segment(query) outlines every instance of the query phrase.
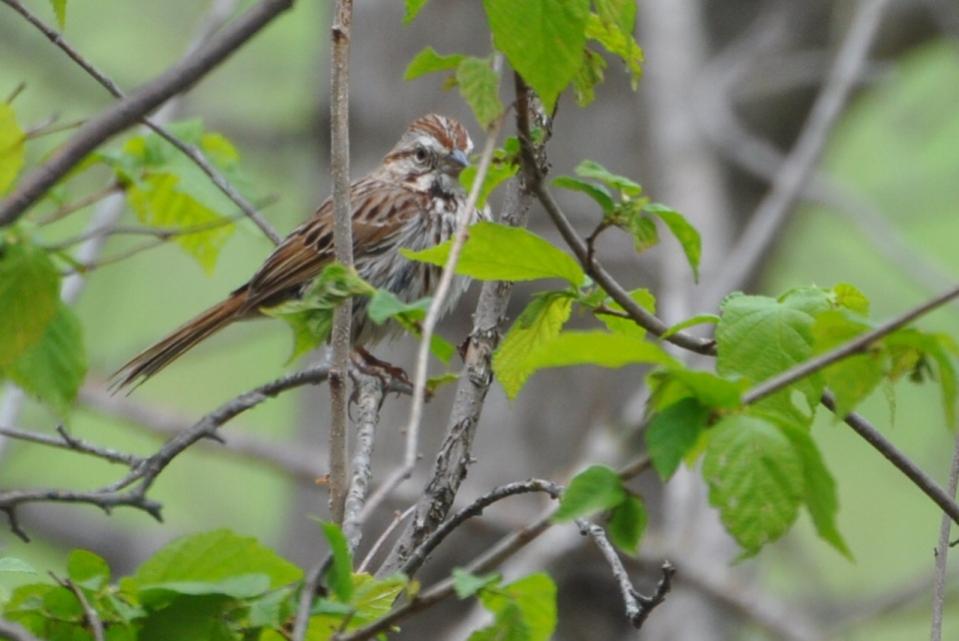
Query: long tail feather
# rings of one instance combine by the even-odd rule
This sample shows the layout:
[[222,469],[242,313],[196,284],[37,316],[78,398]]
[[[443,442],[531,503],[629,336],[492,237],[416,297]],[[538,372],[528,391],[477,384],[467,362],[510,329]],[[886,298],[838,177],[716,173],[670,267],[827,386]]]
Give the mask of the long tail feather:
[[127,387],[139,385],[178,358],[199,343],[242,316],[246,310],[247,294],[242,288],[223,301],[205,311],[181,326],[154,345],[137,355],[113,374],[111,388],[114,392]]

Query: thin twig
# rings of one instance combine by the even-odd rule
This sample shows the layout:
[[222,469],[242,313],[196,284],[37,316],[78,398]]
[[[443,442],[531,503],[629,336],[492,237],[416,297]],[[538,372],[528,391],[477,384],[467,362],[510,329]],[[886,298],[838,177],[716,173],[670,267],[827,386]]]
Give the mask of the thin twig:
[[83,610],[86,622],[94,641],[104,641],[105,637],[103,624],[101,619],[95,608],[93,608],[82,589],[69,579],[62,580],[54,577],[62,586],[68,589],[75,595]]
[[[931,632],[931,641],[941,641],[947,582],[947,561],[950,544],[950,532],[953,519],[947,514],[943,514],[940,527],[939,540],[935,552],[935,576],[933,590]],[[957,437],[950,469],[948,485],[949,496],[954,499],[959,485],[959,437]]]
[[[142,119],[172,96],[187,89],[239,48],[281,13],[292,7],[293,0],[261,0],[243,15],[226,26],[192,53],[162,74],[92,118],[44,164],[25,176],[20,182],[16,190],[0,203],[0,226],[10,225],[17,219],[61,178],[98,146],[111,137]],[[16,0],[0,0],[21,14],[62,49],[62,37],[33,16]],[[261,218],[261,229],[269,229]],[[240,206],[246,211],[253,208]],[[272,237],[279,240],[274,231]],[[225,182],[217,185],[222,189]],[[154,129],[162,136],[162,131]]]
[[747,227],[729,253],[732,258],[709,284],[707,288],[715,299],[742,286],[771,244],[812,173],[833,127],[842,111],[861,72],[888,0],[859,0],[854,18],[838,52],[826,83],[816,100],[795,145],[774,180],[770,191],[758,206]]
[[357,373],[355,380],[356,410],[355,408],[356,442],[351,468],[352,475],[345,501],[343,529],[351,550],[355,552],[362,536],[361,512],[367,496],[372,474],[372,458],[376,427],[379,421],[379,410],[383,400],[384,391],[381,378]]
[[94,238],[119,235],[138,236],[148,236],[164,242],[179,237],[202,233],[232,224],[243,217],[240,215],[225,217],[205,223],[184,227],[163,227],[129,226],[104,226],[88,230],[74,237],[69,238],[57,243],[43,246],[48,251],[61,251]]
[[77,211],[96,203],[121,190],[119,184],[112,180],[102,188],[73,202],[64,204],[54,211],[38,220],[37,224],[41,226],[55,222]]
[[[280,237],[258,212],[252,204],[244,198],[210,162],[198,148],[181,140],[160,124],[144,115],[141,122],[171,144],[195,163],[210,179],[224,195],[236,204],[263,232],[275,244],[280,244]],[[114,98],[123,99],[125,95],[118,85],[83,57],[76,49],[66,42],[61,34],[32,14],[17,0],[2,0],[26,19],[73,60],[111,94]]]
[[[353,267],[352,212],[350,201],[349,158],[349,62],[352,16],[352,0],[336,0],[331,31],[331,170],[334,219],[334,245],[336,260],[348,268]],[[331,405],[331,425],[329,435],[329,505],[333,521],[342,525],[349,480],[347,423],[348,419],[347,378],[351,348],[352,299],[348,298],[335,309],[331,339],[333,353],[330,383]]]
[[11,641],[42,641],[18,624],[0,617],[0,636]]
[[300,593],[292,632],[290,637],[291,641],[304,641],[309,625],[309,619],[313,601],[326,571],[331,561],[332,557],[328,555],[324,560],[314,566],[307,575]]
[[405,510],[401,512],[397,511],[390,523],[383,531],[370,548],[366,555],[358,567],[356,572],[365,572],[369,566],[376,554],[394,530],[414,512],[416,504],[410,506]]
[[69,434],[64,427],[57,427],[59,438],[39,433],[12,428],[0,427],[0,434],[8,438],[41,444],[56,448],[69,450],[94,456],[110,462],[134,467],[142,463],[143,459],[141,457],[92,444]]
[[581,519],[576,521],[583,536],[588,535],[594,542],[606,560],[619,586],[625,608],[626,616],[634,628],[640,629],[652,610],[665,600],[666,596],[671,589],[671,584],[675,569],[669,561],[663,561],[661,568],[662,576],[653,595],[647,597],[639,593],[634,587],[621,559],[608,540],[605,530],[599,525]]

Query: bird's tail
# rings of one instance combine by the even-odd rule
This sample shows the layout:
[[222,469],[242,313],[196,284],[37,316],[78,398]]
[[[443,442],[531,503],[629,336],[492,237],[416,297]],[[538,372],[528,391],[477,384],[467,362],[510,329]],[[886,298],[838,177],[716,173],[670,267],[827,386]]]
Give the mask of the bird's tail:
[[111,390],[115,392],[124,388],[138,385],[155,374],[196,345],[239,318],[246,312],[248,294],[242,289],[234,293],[228,298],[205,311],[181,326],[151,347],[138,354],[111,376]]

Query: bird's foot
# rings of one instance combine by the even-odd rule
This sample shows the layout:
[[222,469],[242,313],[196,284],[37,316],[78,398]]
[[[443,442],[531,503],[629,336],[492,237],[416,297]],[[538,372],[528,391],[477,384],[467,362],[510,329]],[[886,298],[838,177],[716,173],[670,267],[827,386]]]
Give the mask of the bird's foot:
[[356,347],[351,355],[351,361],[358,371],[364,374],[378,378],[386,389],[395,388],[397,383],[402,387],[412,389],[413,383],[404,369],[375,357],[362,347]]

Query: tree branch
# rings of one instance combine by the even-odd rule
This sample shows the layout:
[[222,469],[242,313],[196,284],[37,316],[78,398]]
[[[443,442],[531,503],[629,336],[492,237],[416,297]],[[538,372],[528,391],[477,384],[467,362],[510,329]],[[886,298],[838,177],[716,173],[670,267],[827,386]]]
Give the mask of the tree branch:
[[[280,14],[292,6],[294,0],[261,0],[242,16],[226,26],[193,53],[135,92],[120,100],[97,116],[87,121],[81,129],[45,163],[28,174],[21,180],[16,190],[0,203],[0,227],[12,224],[34,203],[88,154],[109,138],[137,122],[172,96],[188,89]],[[1,0],[16,10],[19,0]],[[62,40],[57,33],[57,42]]]
[[352,477],[346,497],[343,524],[343,530],[352,551],[356,551],[362,535],[361,513],[367,497],[372,475],[372,458],[376,427],[379,421],[379,412],[384,394],[382,381],[377,377],[357,373],[355,380],[356,412],[356,444],[352,464]]
[[[933,594],[931,632],[931,641],[941,641],[947,582],[947,560],[950,543],[950,532],[953,519],[948,514],[944,513],[941,521],[939,539],[935,553],[935,577],[933,589]],[[948,485],[949,496],[954,499],[959,485],[959,437],[957,437],[955,445],[950,469]]]
[[[336,260],[350,269],[353,265],[352,221],[350,199],[349,158],[349,60],[352,17],[352,0],[336,0],[331,33],[331,170],[334,217],[334,245]],[[349,482],[347,425],[348,421],[348,405],[346,384],[351,346],[352,299],[348,298],[335,309],[331,339],[333,358],[330,381],[331,401],[331,424],[329,436],[329,503],[332,519],[340,525],[344,519],[344,505]]]
[[0,618],[0,636],[13,641],[42,641],[32,634],[20,625],[2,618]]
[[0,434],[8,438],[41,444],[56,448],[69,450],[94,456],[113,463],[118,463],[131,467],[135,467],[144,461],[141,457],[107,448],[100,447],[73,436],[72,437],[62,425],[57,428],[59,438],[40,433],[11,428],[0,427]]

